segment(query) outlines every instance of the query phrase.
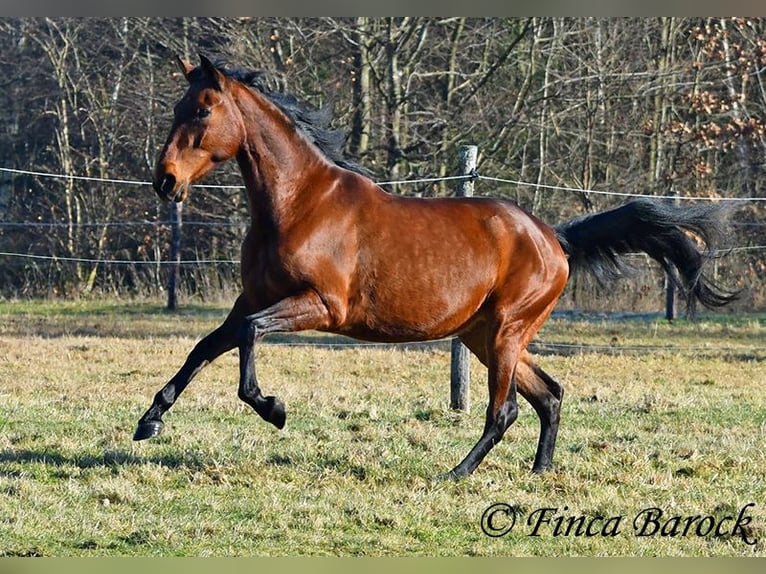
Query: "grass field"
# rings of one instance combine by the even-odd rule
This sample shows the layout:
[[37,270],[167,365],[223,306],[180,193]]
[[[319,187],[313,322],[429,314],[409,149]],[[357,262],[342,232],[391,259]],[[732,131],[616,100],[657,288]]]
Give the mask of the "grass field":
[[[265,393],[280,396],[288,408],[287,427],[277,432],[236,398],[237,354],[226,354],[200,374],[165,418],[165,432],[152,442],[132,443],[135,422],[200,337],[218,324],[226,312],[223,306],[189,306],[173,316],[152,303],[0,303],[0,556],[464,555],[766,556],[766,345],[763,315],[703,318],[696,325],[681,321],[671,325],[652,317],[612,319],[576,316],[551,320],[539,336],[540,364],[565,385],[566,393],[554,470],[540,477],[530,474],[539,425],[531,407],[522,402],[520,418],[472,476],[457,483],[433,480],[465,456],[480,434],[487,397],[482,366],[472,365],[472,409],[469,415],[448,410],[449,356],[448,346],[357,347],[315,334],[271,339],[257,353],[259,378]],[[503,536],[487,537],[481,525],[498,535],[511,524],[510,506],[515,514],[515,527]],[[331,342],[338,346],[310,347],[305,342]]]

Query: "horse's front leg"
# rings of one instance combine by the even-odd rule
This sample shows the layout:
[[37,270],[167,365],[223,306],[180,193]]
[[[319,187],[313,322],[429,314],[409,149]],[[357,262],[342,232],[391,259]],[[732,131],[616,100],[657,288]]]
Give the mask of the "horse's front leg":
[[242,294],[237,300],[225,321],[215,330],[202,339],[194,348],[188,356],[184,364],[172,379],[155,395],[152,405],[140,419],[133,437],[136,441],[151,438],[158,435],[163,427],[162,416],[174,403],[186,387],[202,368],[222,354],[236,347],[239,341],[240,330],[243,320],[250,310]]
[[330,315],[322,299],[313,291],[307,291],[298,295],[286,298],[272,306],[246,317],[241,329],[239,342],[240,356],[240,379],[238,397],[249,405],[264,419],[280,429],[284,427],[286,417],[284,405],[279,399],[273,396],[263,396],[257,382],[255,370],[255,344],[258,339],[270,333],[281,332],[294,332],[312,329],[319,329],[328,327],[330,323]]

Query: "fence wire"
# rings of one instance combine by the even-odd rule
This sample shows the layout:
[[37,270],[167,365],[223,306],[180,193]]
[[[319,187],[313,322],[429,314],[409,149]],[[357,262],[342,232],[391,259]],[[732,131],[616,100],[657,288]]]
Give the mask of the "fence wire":
[[[766,197],[691,197],[645,194],[576,188],[527,182],[513,179],[482,175],[475,171],[470,174],[464,175],[397,180],[376,182],[379,185],[402,185],[471,179],[539,189],[634,198],[644,197],[658,199],[723,202],[766,202]],[[197,265],[238,264],[239,260],[223,259],[204,259],[175,261],[149,260],[127,260],[32,254],[0,251],[0,256],[14,258],[62,262],[119,265]],[[0,222],[0,228],[86,228],[158,226],[171,225],[170,221],[147,221],[87,222]],[[51,173],[47,172],[0,167],[0,172],[13,174],[56,179],[64,179],[112,184],[149,186],[152,182],[122,178],[105,178]],[[244,227],[248,224],[244,222],[183,221],[183,226],[216,227]],[[718,256],[730,253],[766,250],[766,244],[734,247],[716,252]],[[196,187],[220,189],[244,189],[243,185],[215,185],[203,184]],[[766,226],[766,222],[736,222],[732,225],[747,227]]]

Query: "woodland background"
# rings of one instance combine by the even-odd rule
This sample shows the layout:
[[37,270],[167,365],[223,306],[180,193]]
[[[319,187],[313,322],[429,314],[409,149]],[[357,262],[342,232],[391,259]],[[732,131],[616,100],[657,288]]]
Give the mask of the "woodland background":
[[[518,182],[478,180],[475,194],[509,197],[550,224],[621,204],[628,198],[612,193],[675,196],[684,204],[695,198],[723,198],[732,210],[728,249],[711,270],[723,283],[745,289],[737,309],[763,309],[765,304],[766,226],[764,195],[766,134],[766,20],[738,18],[353,18],[2,18],[0,26],[0,297],[81,297],[88,294],[157,295],[166,291],[174,207],[160,202],[146,183],[171,122],[173,106],[185,89],[173,59],[178,55],[196,62],[198,52],[238,67],[266,70],[270,88],[288,91],[318,106],[331,106],[336,127],[347,130],[347,153],[373,172],[375,181],[395,181],[455,175],[459,145],[478,145],[480,175]],[[247,225],[246,200],[234,164],[210,175],[204,183],[233,185],[225,189],[197,187],[183,207],[179,286],[187,297],[211,298],[236,291],[240,242]],[[606,293],[580,278],[569,286],[563,305],[576,308],[654,310],[664,305],[663,276],[643,258],[636,258],[637,276]],[[453,181],[385,185],[393,193],[442,196],[454,193]]]

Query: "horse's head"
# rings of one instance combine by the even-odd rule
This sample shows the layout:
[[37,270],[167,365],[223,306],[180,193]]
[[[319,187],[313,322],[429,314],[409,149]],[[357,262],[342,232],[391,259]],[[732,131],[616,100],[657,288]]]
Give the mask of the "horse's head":
[[153,179],[153,187],[162,199],[180,202],[187,198],[189,186],[203,177],[219,164],[235,156],[243,140],[243,121],[229,89],[231,81],[204,56],[200,56],[200,66],[196,68],[179,59],[178,63],[189,84],[188,90],[174,108],[174,119],[170,133],[158,159]]

